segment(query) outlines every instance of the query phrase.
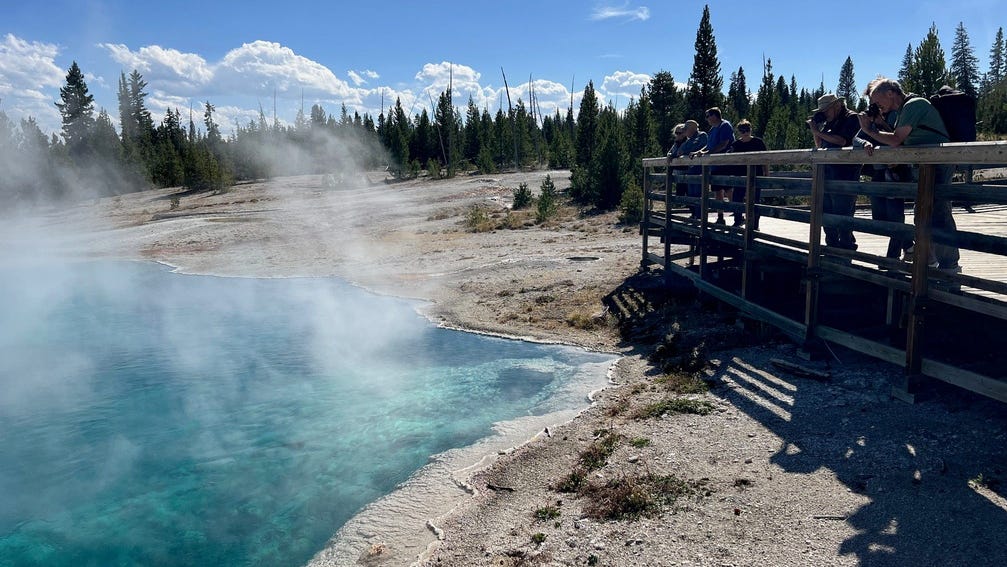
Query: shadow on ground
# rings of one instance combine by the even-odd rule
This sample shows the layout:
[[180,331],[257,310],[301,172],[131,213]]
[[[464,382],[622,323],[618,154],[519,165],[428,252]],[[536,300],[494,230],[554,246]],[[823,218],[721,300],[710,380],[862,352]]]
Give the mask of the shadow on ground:
[[664,286],[663,276],[642,273],[629,279],[604,300],[619,322],[626,350],[649,356],[660,374],[662,363],[687,368],[691,359],[722,359],[711,371],[712,393],[752,417],[782,440],[769,461],[789,474],[802,475],[828,469],[846,487],[870,500],[852,513],[829,519],[847,522],[857,533],[840,544],[839,554],[856,558],[861,565],[1007,565],[1007,506],[1002,483],[1007,477],[1007,412],[1004,404],[931,380],[915,406],[890,399],[890,383],[902,369],[833,346],[830,361],[798,362],[830,374],[827,381],[802,378],[746,361],[744,353],[730,356],[724,350],[783,340],[769,333],[754,335],[733,324],[733,316],[723,307],[701,304],[688,282],[673,281],[670,290]]

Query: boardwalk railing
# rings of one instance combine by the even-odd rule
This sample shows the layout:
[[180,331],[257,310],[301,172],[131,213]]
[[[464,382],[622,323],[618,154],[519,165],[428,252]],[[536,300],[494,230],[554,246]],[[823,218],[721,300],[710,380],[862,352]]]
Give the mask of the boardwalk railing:
[[[893,395],[911,401],[924,376],[934,378],[1007,402],[1007,182],[983,181],[982,172],[1007,163],[1007,142],[983,142],[909,148],[879,148],[869,157],[863,149],[799,150],[710,155],[694,159],[643,159],[645,207],[641,229],[643,244],[642,267],[661,267],[669,278],[676,274],[690,278],[699,290],[735,307],[748,318],[771,324],[810,349],[832,342],[904,367],[904,379],[893,385]],[[865,211],[852,217],[822,213],[824,193],[902,198],[916,203],[905,211],[912,224],[871,220]],[[834,181],[826,179],[827,164],[912,164],[917,182]],[[962,273],[928,267],[927,260],[935,243],[961,248]],[[856,251],[826,246],[822,241],[822,227],[853,230],[862,244]],[[956,231],[931,229],[935,199],[955,202]],[[885,256],[888,237],[915,240],[913,264]],[[744,203],[714,201],[712,186],[746,188]],[[954,165],[960,172],[950,184],[935,184],[937,165]],[[731,213],[744,213],[747,220],[743,227],[730,226]],[[727,213],[729,225],[710,223],[710,213]],[[696,196],[676,193],[690,183]]]

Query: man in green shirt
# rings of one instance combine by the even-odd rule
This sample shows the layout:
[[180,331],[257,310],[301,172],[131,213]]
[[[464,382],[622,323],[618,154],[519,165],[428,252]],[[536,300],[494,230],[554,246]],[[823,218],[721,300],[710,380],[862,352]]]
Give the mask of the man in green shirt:
[[[877,141],[889,146],[907,146],[945,143],[950,141],[946,128],[939,113],[926,98],[907,96],[897,81],[885,77],[872,80],[865,92],[871,102],[876,104],[883,115],[891,111],[899,111],[892,132],[879,131],[871,119],[864,112],[859,115],[860,127]],[[950,271],[960,271],[958,264],[960,255],[958,247],[935,243],[933,247],[935,256],[927,260],[929,265]],[[957,228],[951,211],[951,201],[944,199],[934,199],[932,227],[954,232]],[[935,174],[937,186],[950,183],[953,166],[937,165]],[[864,146],[869,154],[873,154],[874,144],[868,141]]]

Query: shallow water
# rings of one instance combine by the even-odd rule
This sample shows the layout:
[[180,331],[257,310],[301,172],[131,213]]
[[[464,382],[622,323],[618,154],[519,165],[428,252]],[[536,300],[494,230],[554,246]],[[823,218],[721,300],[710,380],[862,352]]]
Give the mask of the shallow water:
[[64,264],[19,262],[0,269],[0,493],[0,565],[301,565],[359,508],[390,492],[437,453],[489,436],[495,422],[585,405],[570,383],[603,385],[606,356],[558,346],[537,345],[436,328],[415,313],[416,303],[372,295],[332,279],[243,279],[177,275],[160,266],[138,263],[96,263]]

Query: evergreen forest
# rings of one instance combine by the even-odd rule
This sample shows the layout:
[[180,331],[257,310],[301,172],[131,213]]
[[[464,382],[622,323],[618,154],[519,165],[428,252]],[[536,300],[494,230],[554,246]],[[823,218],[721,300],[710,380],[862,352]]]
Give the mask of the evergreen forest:
[[[716,106],[730,122],[747,118],[769,149],[811,148],[812,138],[805,122],[820,95],[830,91],[847,99],[850,108],[866,109],[862,88],[873,76],[856,80],[853,61],[848,56],[836,76],[836,83],[805,87],[766,58],[755,85],[750,83],[745,68],[729,70],[726,90],[708,5],[697,28],[692,72],[683,83],[665,71],[659,71],[622,110],[598,98],[592,82],[586,84],[578,107],[543,115],[533,90],[493,112],[456,99],[449,88],[418,113],[409,116],[398,99],[375,117],[342,107],[334,114],[316,103],[306,114],[301,110],[292,124],[283,124],[260,109],[258,118],[224,136],[215,118],[215,106],[207,100],[198,108],[170,109],[157,121],[146,107],[147,83],[139,72],[121,73],[118,86],[118,131],[106,109],[96,109],[82,70],[73,62],[55,104],[63,120],[60,132],[44,133],[32,116],[14,120],[0,111],[0,196],[5,209],[61,199],[80,199],[160,187],[181,187],[193,191],[226,191],[237,181],[296,174],[333,173],[384,167],[399,180],[424,174],[436,179],[474,170],[483,173],[535,167],[571,170],[570,198],[582,205],[605,210],[618,207],[627,189],[635,188],[642,175],[641,158],[663,155],[671,145],[673,126],[693,118],[705,129],[704,110]],[[929,95],[945,84],[976,97],[980,139],[1001,139],[1007,132],[1007,47],[1001,26],[989,51],[989,68],[981,70],[966,29],[959,22],[947,57],[933,24],[917,45],[907,45],[897,78],[908,92]]]

